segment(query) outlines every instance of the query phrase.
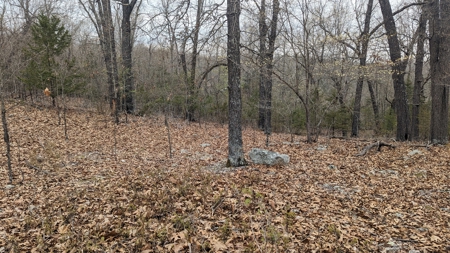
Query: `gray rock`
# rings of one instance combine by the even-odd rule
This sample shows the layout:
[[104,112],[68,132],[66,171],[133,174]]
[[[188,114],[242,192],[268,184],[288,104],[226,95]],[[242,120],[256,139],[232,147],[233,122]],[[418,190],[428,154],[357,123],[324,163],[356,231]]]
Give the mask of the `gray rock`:
[[382,252],[389,253],[393,253],[400,252],[401,248],[397,246],[393,247],[389,247],[385,248]]
[[410,151],[408,154],[408,156],[420,155],[423,153],[419,150],[412,150],[414,151]]
[[319,151],[323,151],[327,150],[327,146],[323,145],[317,145],[319,146],[315,149]]
[[5,188],[7,189],[11,189],[15,187],[14,185],[6,185]]
[[267,150],[255,148],[254,148],[249,152],[249,156],[253,163],[259,164],[274,165],[283,165],[289,163],[290,159],[288,155],[282,154],[275,152]]
[[203,148],[208,147],[212,144],[207,143],[203,143],[199,145]]

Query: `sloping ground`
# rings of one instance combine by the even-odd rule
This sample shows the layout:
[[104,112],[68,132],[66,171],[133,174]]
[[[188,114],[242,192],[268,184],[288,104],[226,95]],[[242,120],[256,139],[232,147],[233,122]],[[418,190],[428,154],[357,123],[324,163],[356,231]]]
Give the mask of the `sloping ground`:
[[[291,164],[280,167],[268,167],[257,165],[236,169],[223,168],[227,155],[227,128],[212,124],[189,124],[174,120],[170,121],[173,144],[173,158],[169,158],[167,132],[162,119],[129,117],[129,123],[115,127],[107,116],[69,110],[67,118],[69,140],[64,139],[64,127],[58,124],[57,111],[47,108],[38,109],[28,106],[10,105],[8,116],[12,146],[14,186],[7,186],[6,155],[1,159],[0,200],[0,252],[257,252],[306,252],[315,250],[329,252],[418,252],[445,251],[450,249],[450,182],[449,177],[450,159],[448,146],[426,147],[415,147],[410,143],[393,143],[395,150],[384,146],[380,153],[372,149],[366,156],[354,156],[371,142],[366,141],[323,139],[314,144],[290,143],[289,135],[273,134],[269,149],[291,155]],[[245,151],[255,147],[265,148],[265,135],[247,128],[244,132]],[[3,141],[0,152],[5,153]]]

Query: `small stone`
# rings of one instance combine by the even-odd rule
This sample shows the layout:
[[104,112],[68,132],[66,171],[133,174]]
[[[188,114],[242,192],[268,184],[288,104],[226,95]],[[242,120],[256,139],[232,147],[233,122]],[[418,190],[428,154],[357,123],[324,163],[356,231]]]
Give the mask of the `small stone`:
[[180,152],[182,154],[188,154],[189,152],[189,151],[185,149],[181,149]]
[[410,151],[408,154],[408,156],[420,155],[423,153],[419,150],[412,150],[414,151]]
[[395,213],[394,215],[399,218],[402,218],[403,216],[403,214],[399,213]]
[[394,247],[389,247],[385,248],[383,252],[389,253],[393,253],[400,252],[400,247],[396,246]]
[[14,185],[6,185],[5,188],[7,189],[11,189],[15,187]]
[[199,145],[203,148],[211,146],[211,144],[207,143],[203,143]]
[[44,157],[40,154],[38,154],[36,158],[36,160],[40,163],[42,163],[44,161]]
[[319,146],[315,149],[319,151],[323,151],[327,150],[327,146],[321,145],[317,145]]
[[329,167],[328,168],[332,170],[336,169],[336,166],[332,164],[331,164],[327,166]]
[[410,250],[409,253],[420,253],[420,251],[418,250]]
[[396,242],[391,239],[390,239],[387,244],[388,245],[394,248],[397,248],[398,246]]

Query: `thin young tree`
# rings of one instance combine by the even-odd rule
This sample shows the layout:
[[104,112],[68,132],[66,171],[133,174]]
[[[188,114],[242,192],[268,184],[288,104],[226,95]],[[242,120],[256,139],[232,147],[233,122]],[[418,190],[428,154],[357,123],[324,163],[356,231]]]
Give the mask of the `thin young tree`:
[[239,21],[241,8],[240,7],[240,0],[227,0],[227,20],[228,32],[227,51],[228,73],[229,106],[229,121],[228,130],[229,134],[228,141],[228,149],[229,151],[227,165],[229,167],[234,167],[245,166],[247,163],[244,157],[242,134],[242,126],[241,121],[242,107],[240,83],[241,72],[240,59],[240,23]]

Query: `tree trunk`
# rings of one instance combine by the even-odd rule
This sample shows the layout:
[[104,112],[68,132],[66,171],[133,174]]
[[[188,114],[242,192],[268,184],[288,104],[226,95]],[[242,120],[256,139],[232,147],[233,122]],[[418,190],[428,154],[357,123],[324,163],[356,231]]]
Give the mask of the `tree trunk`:
[[[197,93],[198,93],[196,85],[196,72],[197,66],[198,46],[199,34],[201,27],[201,19],[203,11],[203,4],[204,0],[197,0],[197,8],[195,28],[194,29],[192,39],[192,53],[190,75],[187,79],[188,91],[187,108],[186,119],[189,121],[195,121],[195,114],[197,99]],[[187,71],[186,74],[187,76]]]
[[242,108],[240,84],[240,29],[239,25],[240,9],[240,0],[227,0],[227,15],[228,35],[227,50],[228,72],[229,107],[229,133],[228,146],[229,152],[227,166],[231,167],[245,166],[247,163],[244,157],[242,135],[242,131],[241,118]]
[[383,16],[385,30],[386,30],[391,60],[393,64],[392,67],[392,77],[394,84],[394,91],[395,109],[397,116],[397,130],[396,139],[399,141],[404,141],[409,140],[409,114],[408,110],[406,89],[404,79],[404,73],[406,66],[406,61],[402,60],[400,47],[395,23],[391,7],[389,0],[379,0],[380,5]]
[[368,89],[369,87],[369,92],[371,99],[372,107],[374,114],[376,130],[375,131],[376,135],[379,131],[380,129],[380,121],[378,104],[377,103],[374,88],[373,90],[373,85],[372,81],[368,80],[367,79]]
[[369,38],[370,22],[372,14],[373,4],[373,0],[369,0],[366,11],[364,25],[364,29],[361,34],[359,38],[360,42],[360,49],[358,53],[359,58],[360,62],[359,71],[359,76],[357,81],[353,111],[352,120],[352,128],[351,137],[357,137],[359,132],[361,103],[363,86],[365,73],[365,69],[366,63]]
[[448,104],[449,96],[448,84],[450,80],[450,70],[449,66],[450,56],[450,49],[449,45],[450,41],[450,17],[449,13],[450,9],[450,0],[442,0],[439,2],[435,1],[431,3],[431,7],[432,19],[430,19],[430,34],[431,32],[430,49],[431,79],[431,94],[432,102],[431,115],[430,138],[431,142],[444,144],[448,142],[448,114],[449,108]]
[[[261,4],[259,16],[259,53],[260,75],[259,98],[259,107],[258,127],[264,131],[268,136],[271,132],[271,109],[272,91],[273,77],[272,79],[273,71],[273,59],[275,48],[275,43],[277,35],[278,16],[280,8],[278,0],[273,0],[272,13],[272,18],[270,24],[270,33],[269,28],[266,23],[266,0],[261,0]],[[267,41],[269,45],[265,45]]]
[[131,2],[128,0],[122,0],[122,25],[121,29],[122,35],[122,55],[123,75],[125,99],[124,108],[127,113],[134,113],[134,89],[132,67],[132,47],[131,24],[131,16],[132,12],[137,0],[132,0]]
[[280,5],[279,0],[273,0],[272,15],[272,19],[270,25],[269,43],[267,55],[266,66],[267,71],[266,94],[265,103],[266,112],[264,120],[264,131],[266,135],[271,134],[271,117],[272,107],[271,103],[272,101],[273,71],[273,62],[275,47],[275,43],[277,36],[278,16],[280,9]]
[[413,101],[412,108],[411,135],[411,139],[416,141],[419,140],[419,116],[420,110],[422,89],[424,80],[423,74],[424,56],[424,45],[426,33],[426,26],[427,20],[424,11],[426,10],[422,9],[422,13],[419,20],[418,34],[417,43],[417,48],[415,64],[415,74],[412,103]]
[[258,127],[259,129],[264,130],[265,119],[266,111],[266,102],[267,76],[266,59],[267,49],[266,44],[268,29],[266,22],[266,0],[261,0],[261,3],[259,13],[259,68],[260,74],[259,72],[260,77],[259,90],[259,103],[258,110],[259,108]]
[[9,184],[12,184],[13,178],[11,162],[10,140],[9,136],[9,132],[7,124],[6,113],[5,104],[2,96],[0,103],[2,123],[4,136],[4,140],[6,147],[7,165]]
[[360,73],[358,78],[357,80],[355,96],[352,118],[352,131],[351,136],[353,137],[357,137],[359,132],[360,120],[361,101],[362,97],[362,92],[364,80],[363,74]]
[[118,108],[117,104],[118,90],[118,72],[116,55],[115,36],[114,28],[112,18],[111,8],[109,0],[101,0],[97,1],[91,0],[88,1],[88,7],[82,0],[78,0],[94,25],[99,39],[104,59],[107,74],[108,96],[109,103],[114,115],[118,115],[116,111]]

